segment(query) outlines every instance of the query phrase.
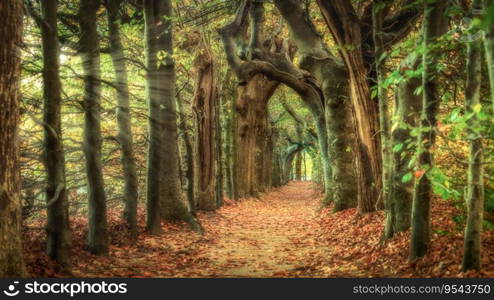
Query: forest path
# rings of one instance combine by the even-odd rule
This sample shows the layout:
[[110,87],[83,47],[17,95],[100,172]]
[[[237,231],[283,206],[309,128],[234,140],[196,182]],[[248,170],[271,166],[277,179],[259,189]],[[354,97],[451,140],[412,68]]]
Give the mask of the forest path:
[[[318,211],[321,195],[316,192],[313,183],[297,181],[272,190],[258,198],[250,198],[235,202],[231,202],[214,212],[199,212],[199,218],[206,231],[203,235],[193,232],[186,225],[163,223],[163,235],[152,236],[144,231],[144,214],[140,214],[141,233],[137,242],[130,243],[121,237],[124,232],[118,222],[120,218],[117,213],[110,214],[114,228],[110,228],[112,243],[109,256],[94,256],[84,250],[84,233],[79,229],[75,252],[74,276],[83,277],[273,277],[301,277],[322,276],[312,267],[318,262],[322,263],[326,259],[332,257],[333,248],[321,235],[323,228],[318,220]],[[352,260],[346,263],[353,265]]]
[[203,254],[212,264],[212,273],[202,275],[210,276],[231,277],[258,277],[289,276],[304,270],[308,262],[313,256],[321,254],[321,248],[316,239],[316,213],[319,203],[319,198],[315,193],[311,182],[291,182],[286,186],[273,190],[258,199],[251,198],[221,209],[218,223],[212,224],[207,221],[204,226],[217,231],[217,238]]

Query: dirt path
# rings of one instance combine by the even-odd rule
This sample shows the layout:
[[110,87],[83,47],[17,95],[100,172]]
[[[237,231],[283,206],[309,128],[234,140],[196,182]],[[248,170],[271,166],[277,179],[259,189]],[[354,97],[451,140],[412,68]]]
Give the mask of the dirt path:
[[[75,263],[73,275],[83,277],[269,277],[286,277],[311,276],[311,270],[306,269],[311,263],[325,255],[328,247],[318,242],[317,237],[319,230],[316,213],[321,197],[314,192],[313,184],[308,182],[292,182],[285,186],[271,191],[258,199],[246,199],[224,206],[216,212],[200,213],[199,218],[207,233],[203,235],[190,231],[186,225],[163,223],[163,234],[159,236],[152,236],[144,232],[144,213],[140,214],[141,233],[137,242],[129,244],[117,234],[111,235],[112,243],[109,256],[100,257],[89,254],[84,248],[84,233],[77,229],[77,244],[74,250]],[[122,232],[122,228],[119,224],[120,216],[116,213],[110,213],[110,223],[117,224],[109,232]],[[82,222],[77,228],[86,226]]]
[[217,239],[204,250],[203,254],[212,264],[213,273],[203,275],[230,277],[255,277],[290,276],[305,270],[307,263],[315,254],[320,255],[320,250],[316,239],[315,220],[319,199],[314,193],[312,184],[307,182],[293,182],[288,185],[268,193],[260,199],[251,199],[245,200],[236,205],[223,208],[219,213],[218,223],[212,224],[207,221],[206,226],[217,230]]
[[[85,218],[73,218],[74,247],[72,252],[74,261],[73,276],[78,277],[389,277],[443,277],[460,276],[493,277],[492,268],[483,273],[459,274],[458,267],[461,262],[463,243],[462,233],[451,220],[451,216],[460,214],[456,208],[445,201],[436,201],[432,211],[436,215],[435,232],[451,232],[447,236],[435,233],[429,256],[412,264],[407,263],[409,237],[408,233],[403,233],[384,243],[380,242],[384,221],[383,211],[359,216],[355,208],[333,214],[329,209],[318,212],[321,195],[314,192],[312,182],[292,182],[285,186],[274,190],[257,199],[246,199],[223,206],[217,212],[201,212],[198,216],[206,231],[203,235],[194,232],[184,224],[163,223],[163,235],[152,236],[145,232],[145,212],[141,209],[139,214],[140,234],[137,241],[131,243],[126,237],[119,210],[109,210],[110,252],[109,256],[94,256],[85,249],[85,240],[87,225]],[[52,277],[63,276],[44,253],[44,237],[41,230],[25,232],[26,257],[29,271],[34,277]],[[494,248],[492,233],[486,233],[484,247]],[[485,254],[483,265],[493,266],[494,256]]]

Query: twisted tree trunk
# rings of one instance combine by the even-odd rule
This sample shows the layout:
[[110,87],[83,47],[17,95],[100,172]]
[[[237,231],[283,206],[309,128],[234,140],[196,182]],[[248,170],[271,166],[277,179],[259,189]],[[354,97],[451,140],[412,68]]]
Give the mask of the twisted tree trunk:
[[[478,116],[481,106],[480,97],[480,93],[482,74],[481,70],[482,50],[482,40],[478,39],[469,42],[467,46],[467,76],[465,92],[466,104],[466,111],[474,115],[468,120],[470,141],[469,165],[468,176],[468,185],[466,202],[468,209],[467,221],[464,240],[464,252],[462,265],[463,271],[474,269],[480,270],[481,266],[481,257],[482,227],[485,197],[484,184],[484,159],[483,144],[481,134],[479,130],[481,124]],[[474,0],[472,6],[472,10],[479,10],[482,8],[480,0]]]

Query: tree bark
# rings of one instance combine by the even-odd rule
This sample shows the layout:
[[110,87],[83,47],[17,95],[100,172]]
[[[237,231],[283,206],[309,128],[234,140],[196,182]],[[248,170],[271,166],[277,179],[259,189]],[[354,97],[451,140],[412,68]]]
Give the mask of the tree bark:
[[[482,39],[477,39],[469,42],[467,46],[467,76],[465,92],[466,104],[466,112],[473,115],[468,121],[468,133],[470,137],[470,145],[467,194],[466,202],[468,208],[467,221],[464,240],[464,252],[462,266],[463,271],[474,269],[480,270],[481,264],[481,239],[485,194],[484,189],[483,144],[481,134],[479,130],[481,124],[478,116],[479,108],[481,108],[480,97],[480,91],[482,75],[481,65],[482,55]],[[474,0],[472,6],[472,10],[479,10],[482,8],[480,0]]]
[[68,212],[68,201],[66,185],[64,152],[62,140],[61,119],[62,88],[59,73],[59,46],[57,20],[57,0],[49,0],[41,2],[42,20],[40,25],[42,37],[43,59],[43,84],[44,106],[44,161],[47,174],[46,198],[47,204],[47,255],[57,261],[66,271],[70,271],[71,265],[70,249],[71,245],[71,237]]
[[80,30],[81,31],[79,53],[81,57],[84,75],[84,114],[85,118],[84,133],[84,151],[86,159],[86,168],[88,187],[89,209],[89,219],[88,246],[89,250],[94,254],[103,255],[108,253],[109,242],[107,230],[106,207],[106,200],[101,159],[101,149],[102,139],[101,135],[100,114],[101,83],[100,80],[100,50],[96,19],[100,4],[100,0],[81,0],[79,12]]
[[[392,190],[392,168],[391,161],[392,149],[390,127],[390,123],[387,94],[384,85],[383,87],[385,74],[385,59],[386,54],[384,46],[383,27],[384,15],[391,3],[388,1],[376,1],[373,6],[372,10],[373,30],[373,37],[376,69],[377,81],[377,91],[379,114],[380,136],[381,144],[382,170],[381,168],[382,178],[382,199],[386,212],[386,224],[392,224],[393,204],[391,200]],[[385,226],[384,238],[390,238],[393,234],[392,226]]]
[[163,145],[161,108],[160,89],[158,77],[158,43],[157,39],[158,35],[157,17],[159,17],[157,10],[155,1],[151,0],[147,0],[143,2],[144,4],[146,66],[147,70],[146,85],[146,97],[149,111],[148,130],[149,139],[147,165],[147,230],[152,234],[157,234],[161,233],[161,216],[160,169],[164,166],[162,160]]
[[123,216],[128,227],[131,238],[137,238],[137,215],[138,193],[138,182],[134,155],[131,119],[129,104],[130,93],[129,95],[127,68],[125,61],[125,55],[121,39],[119,22],[121,21],[120,8],[121,0],[107,0],[106,3],[108,14],[109,37],[110,45],[110,53],[112,60],[116,78],[118,107],[117,112],[118,139],[121,149],[121,161],[124,178],[124,201],[125,207]]
[[262,75],[256,75],[243,86],[239,86],[239,96],[236,102],[235,109],[236,113],[235,118],[236,139],[235,143],[236,151],[236,186],[237,196],[240,198],[252,196],[257,196],[262,190],[262,182],[258,179],[262,178],[262,169],[258,166],[263,166],[264,152],[265,148],[263,144],[267,130],[268,121],[267,108],[268,101],[274,93],[279,84],[278,82],[270,80]]
[[351,91],[350,97],[353,107],[358,146],[357,157],[357,174],[359,178],[357,182],[359,190],[358,197],[358,211],[362,213],[374,211],[378,200],[382,184],[382,158],[380,152],[379,125],[378,120],[378,110],[376,104],[371,100],[368,78],[368,71],[367,64],[364,60],[362,30],[358,17],[353,9],[351,2],[344,0],[333,1],[323,0],[317,1],[324,18],[336,42],[339,46],[339,51],[348,71]]
[[356,183],[355,164],[354,156],[358,154],[355,137],[354,118],[349,99],[351,94],[348,82],[348,74],[344,67],[332,54],[327,51],[309,18],[301,5],[301,1],[295,0],[284,1],[278,0],[275,4],[288,24],[290,32],[298,47],[302,58],[299,64],[301,68],[311,73],[321,84],[321,90],[324,106],[321,110],[316,103],[307,103],[316,121],[316,125],[324,179],[325,193],[323,204],[328,204],[332,199],[335,203],[334,210],[338,211],[355,206],[358,195]]
[[[391,211],[387,218],[384,235],[390,237],[396,233],[409,230],[411,221],[411,210],[413,198],[413,180],[404,183],[403,177],[412,170],[409,164],[414,155],[416,140],[410,133],[411,129],[418,127],[422,105],[422,96],[415,91],[421,86],[421,78],[412,76],[407,78],[396,87],[395,104],[392,129],[391,133],[392,145],[401,145],[401,149],[393,152],[391,159],[391,182],[393,186],[390,193]],[[407,70],[416,71],[422,60],[420,55],[412,55],[407,57],[400,67],[403,70]],[[402,74],[404,77],[409,75]]]
[[299,151],[296,156],[295,167],[295,180],[300,181],[302,178],[302,155]]
[[173,58],[172,29],[172,8],[171,1],[145,0],[144,5],[145,19],[147,67],[148,71],[147,80],[147,95],[150,113],[149,128],[150,141],[148,163],[148,229],[153,235],[161,232],[160,219],[173,220],[183,220],[189,223],[193,229],[199,231],[203,229],[187,207],[181,191],[179,175],[178,143],[175,95],[175,68]]
[[431,199],[433,194],[432,185],[427,173],[432,169],[434,161],[431,147],[435,144],[436,132],[436,118],[440,101],[437,88],[437,82],[434,78],[438,57],[437,50],[434,50],[433,45],[441,35],[447,19],[444,15],[444,11],[446,6],[446,0],[437,0],[435,3],[424,3],[424,16],[423,29],[424,43],[423,65],[424,67],[422,80],[423,90],[423,101],[420,125],[420,131],[418,139],[418,148],[419,154],[417,162],[419,168],[426,172],[416,180],[414,187],[412,214],[412,228],[410,250],[410,259],[413,260],[424,255],[427,251],[430,240],[430,211]]
[[183,108],[182,98],[181,100],[179,96],[177,96],[177,106],[180,119],[178,128],[181,132],[185,147],[185,151],[184,158],[186,166],[185,175],[187,182],[186,192],[190,210],[194,216],[196,212],[196,207],[194,195],[194,159],[195,161],[194,152],[192,138],[189,133],[189,129],[187,125],[187,116]]
[[1,141],[0,146],[0,277],[19,277],[27,275],[23,258],[23,251],[21,241],[21,209],[19,161],[19,140],[18,136],[20,91],[19,91],[21,55],[20,57],[20,48],[22,41],[23,4],[21,0],[0,1],[0,38],[2,45],[0,52],[0,61],[3,65],[0,69],[0,137]]

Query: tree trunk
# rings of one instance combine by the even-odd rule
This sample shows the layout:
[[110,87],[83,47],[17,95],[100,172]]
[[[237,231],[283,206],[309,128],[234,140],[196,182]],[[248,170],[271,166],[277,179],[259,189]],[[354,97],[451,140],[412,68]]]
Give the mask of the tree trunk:
[[280,83],[270,80],[262,75],[256,75],[243,86],[239,86],[239,96],[236,102],[235,109],[236,113],[235,118],[236,136],[236,172],[237,194],[239,198],[258,195],[261,175],[259,173],[264,148],[261,140],[265,138],[264,134],[267,132],[267,103]]
[[357,16],[349,13],[353,10],[351,2],[345,1],[337,1],[317,0],[318,4],[325,20],[336,42],[340,46],[339,51],[348,71],[351,92],[350,94],[354,112],[358,146],[357,157],[357,172],[358,178],[357,182],[359,190],[358,197],[358,211],[362,213],[374,211],[377,204],[382,183],[379,131],[377,105],[371,100],[369,86],[367,65],[363,57],[361,23],[356,20]]
[[223,205],[224,197],[224,175],[223,160],[224,162],[223,153],[223,143],[221,121],[220,116],[221,112],[222,102],[222,98],[218,97],[217,103],[215,107],[215,120],[216,120],[214,128],[215,134],[215,139],[216,155],[215,160],[217,177],[216,184],[216,206],[219,207]]
[[189,129],[187,125],[187,117],[185,112],[183,108],[182,100],[177,95],[177,102],[176,100],[179,115],[180,117],[179,125],[179,129],[184,142],[185,148],[185,153],[184,158],[186,166],[185,175],[187,182],[186,192],[190,210],[194,216],[196,212],[196,207],[194,195],[194,161],[195,159],[192,139],[189,133]]
[[[299,63],[301,68],[310,72],[321,84],[321,91],[325,103],[314,103],[305,102],[309,107],[316,123],[319,147],[325,190],[323,204],[328,204],[332,199],[335,203],[334,210],[337,211],[355,206],[356,201],[359,197],[356,182],[357,182],[355,170],[355,157],[359,152],[356,144],[354,118],[350,101],[351,91],[348,81],[348,73],[343,65],[327,50],[305,11],[301,6],[301,1],[295,0],[286,1],[276,0],[275,4],[288,24],[290,31],[303,57]],[[323,104],[323,108],[318,106]]]
[[296,157],[295,166],[295,180],[300,181],[302,178],[302,154],[299,152]]
[[127,224],[131,238],[137,238],[137,215],[138,193],[138,181],[137,177],[133,146],[133,142],[129,104],[129,99],[128,78],[124,52],[120,35],[120,27],[119,23],[121,19],[119,8],[121,0],[107,0],[110,52],[114,68],[117,88],[117,98],[118,104],[117,113],[118,139],[121,149],[121,161],[124,178],[124,202],[125,206],[124,213],[124,219]]
[[[227,107],[225,102],[222,108],[224,108],[223,113],[225,120],[225,130],[224,128],[225,136],[225,158],[224,162],[225,176],[225,184],[227,197],[230,199],[233,199],[234,189],[232,177],[233,155],[232,138],[233,140],[232,131],[232,119],[231,114],[232,113],[228,114],[228,110],[234,107]],[[226,96],[224,99],[225,100],[229,99]]]
[[[386,53],[384,47],[383,26],[384,14],[390,4],[389,1],[376,1],[372,9],[373,31],[373,35],[376,70],[377,80],[377,94],[378,98],[380,134],[381,146],[382,168],[382,199],[386,212],[386,224],[392,224],[393,204],[391,201],[392,189],[392,170],[391,160],[392,150],[388,101],[385,87],[383,87],[385,74],[385,57]],[[393,234],[392,226],[385,226],[386,229],[384,235],[385,239],[391,237]]]
[[195,114],[195,126],[196,130],[195,141],[195,166],[194,170],[195,178],[195,193],[197,208],[201,210],[207,210],[211,211],[217,209],[216,198],[216,179],[217,171],[216,164],[217,148],[215,144],[216,140],[217,114],[216,110],[217,102],[216,81],[214,69],[214,62],[211,49],[207,42],[203,41],[203,46],[195,60],[195,67],[197,74],[196,89],[194,99],[193,110]]
[[172,32],[172,8],[171,1],[145,0],[144,5],[146,28],[146,48],[148,74],[147,79],[147,91],[150,114],[149,134],[150,138],[148,165],[148,229],[153,235],[160,232],[160,219],[173,220],[183,220],[189,223],[194,230],[201,231],[200,225],[188,209],[182,194],[179,176],[178,142],[175,95],[175,71],[173,57]]
[[0,71],[0,141],[0,197],[0,277],[20,277],[26,275],[21,240],[21,212],[20,177],[18,164],[19,158],[18,130],[19,120],[19,105],[20,95],[19,91],[20,73],[20,46],[22,42],[23,7],[21,0],[0,1],[0,38],[2,45],[0,52],[0,60],[2,64]]
[[438,57],[438,53],[433,48],[434,44],[443,31],[444,24],[448,19],[443,15],[447,0],[439,0],[433,3],[428,3],[424,4],[424,21],[423,25],[424,45],[425,51],[423,55],[423,101],[420,125],[420,131],[418,139],[418,168],[426,172],[416,180],[414,187],[412,215],[412,229],[410,251],[410,259],[413,260],[426,254],[430,240],[430,211],[431,199],[433,194],[431,181],[428,176],[428,172],[433,166],[433,154],[431,149],[435,142],[436,134],[436,118],[440,101],[440,97],[438,93],[436,80],[434,78]]
[[70,249],[71,243],[71,238],[69,222],[65,170],[65,160],[62,140],[61,119],[61,94],[62,90],[59,72],[59,47],[57,23],[57,0],[49,0],[41,2],[42,18],[41,26],[43,53],[44,134],[44,161],[47,174],[46,199],[48,204],[47,215],[47,255],[57,261],[66,271],[70,271],[71,265]]
[[[481,108],[480,97],[481,78],[482,40],[478,39],[469,42],[467,46],[467,76],[465,92],[466,104],[466,112],[474,115],[468,121],[469,125],[468,129],[470,138],[470,145],[468,179],[467,199],[466,199],[468,210],[467,221],[464,240],[464,253],[462,267],[464,271],[475,269],[480,270],[481,264],[481,240],[484,205],[485,196],[484,189],[483,145],[481,135],[482,134],[479,130],[481,124],[478,118],[478,108]],[[474,0],[472,6],[472,10],[479,10],[482,8],[480,0]]]
[[[413,198],[413,180],[403,182],[403,177],[412,170],[409,164],[414,155],[416,141],[410,134],[411,129],[419,126],[419,118],[422,105],[422,96],[414,91],[421,86],[421,79],[416,77],[407,78],[396,87],[395,104],[394,114],[393,118],[394,122],[391,133],[392,145],[401,145],[399,150],[393,151],[391,159],[391,182],[393,186],[390,193],[391,210],[387,217],[384,236],[390,237],[395,233],[405,231],[410,228],[411,216],[411,210]],[[422,60],[420,55],[413,55],[406,58],[401,67],[404,70],[417,70]]]
[[101,144],[102,142],[100,120],[100,100],[101,96],[99,40],[96,20],[98,11],[100,4],[99,0],[81,0],[79,13],[80,27],[80,46],[79,50],[82,61],[85,88],[84,97],[84,113],[85,117],[84,136],[84,151],[86,159],[86,168],[88,187],[89,209],[89,219],[88,246],[89,250],[94,254],[101,255],[108,253],[108,245],[109,243],[107,229],[106,208],[106,200],[101,159]]
[[163,143],[162,128],[162,124],[160,90],[158,74],[158,43],[157,39],[158,35],[158,28],[156,18],[161,16],[157,15],[155,0],[146,0],[144,2],[146,66],[147,70],[146,85],[146,96],[149,112],[148,129],[149,143],[148,147],[147,170],[147,230],[152,234],[157,234],[161,233],[161,216],[160,169],[164,166],[162,161],[163,151],[162,147]]
[[[355,169],[355,157],[357,150],[351,104],[349,100],[349,87],[345,76],[346,72],[344,69],[336,65],[331,68],[325,67],[327,74],[324,74],[325,81],[331,78],[331,84],[325,85],[328,87],[323,90],[326,102],[326,125],[329,137],[329,155],[331,158],[332,174],[331,185],[332,183],[331,192],[334,203],[333,211],[336,212],[346,209],[356,207],[358,202],[358,187],[355,183],[357,179],[357,175]],[[329,75],[330,71],[334,75]]]

